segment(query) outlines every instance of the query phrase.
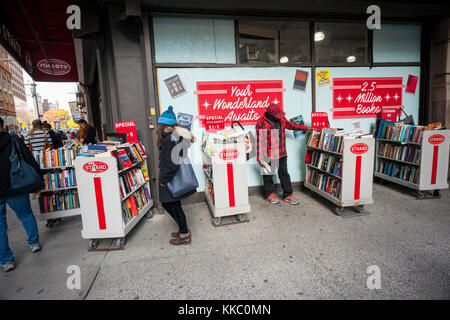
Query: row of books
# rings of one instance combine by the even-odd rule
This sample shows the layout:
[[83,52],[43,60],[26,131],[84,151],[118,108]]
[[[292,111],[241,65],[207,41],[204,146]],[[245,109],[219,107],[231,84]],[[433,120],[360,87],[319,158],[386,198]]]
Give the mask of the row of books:
[[330,155],[325,153],[313,151],[311,158],[311,165],[320,169],[336,176],[341,177],[342,173],[342,157],[334,155]]
[[148,187],[144,187],[125,200],[122,205],[123,207],[123,218],[125,225],[134,218],[133,217],[137,216],[142,208],[149,203],[151,199],[150,194]]
[[307,144],[308,146],[342,154],[343,150],[344,142],[343,144],[344,138],[345,133],[337,133],[337,129],[329,128],[325,128],[321,130],[316,130],[311,133],[308,140]]
[[401,164],[388,160],[378,159],[376,168],[376,172],[390,176],[396,178],[412,183],[417,184],[419,183],[420,169],[419,167],[412,166]]
[[423,126],[401,125],[391,125],[386,127],[386,130],[380,133],[380,139],[384,139],[402,142],[409,142],[421,144],[422,140],[422,132],[427,128]]
[[45,183],[45,189],[48,190],[72,187],[76,186],[76,181],[74,169],[66,169],[58,172],[50,172],[46,174],[43,175]]
[[336,198],[340,199],[341,187],[341,180],[320,172],[316,170],[308,170],[307,182],[313,185],[317,188],[327,193]]
[[140,168],[136,168],[131,170],[124,173],[123,175],[119,176],[120,188],[120,190],[122,198],[136,189],[147,181],[141,169]]
[[59,211],[75,209],[80,207],[79,201],[78,194],[77,190],[70,190],[51,194],[45,193],[41,193],[39,199],[40,209],[41,213],[46,213],[55,211]]
[[42,169],[56,167],[74,166],[74,160],[77,154],[77,148],[67,148],[63,147],[61,148],[43,151],[34,151],[32,152],[35,159]]
[[380,142],[378,146],[378,156],[394,159],[392,160],[399,160],[417,164],[420,164],[421,156],[421,149],[414,146],[408,145],[396,145],[389,143],[382,143]]
[[128,143],[117,146],[117,150],[112,150],[112,155],[117,159],[118,165],[119,170],[123,170],[123,169],[131,167],[136,164],[142,162],[145,157],[144,153],[139,144],[134,144]]

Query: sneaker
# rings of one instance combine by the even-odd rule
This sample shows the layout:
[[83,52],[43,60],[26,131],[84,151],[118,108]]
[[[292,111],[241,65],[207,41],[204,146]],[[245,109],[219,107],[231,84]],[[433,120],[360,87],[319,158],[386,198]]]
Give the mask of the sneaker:
[[273,204],[278,204],[279,202],[279,201],[276,197],[274,193],[273,193],[269,195],[265,200]]
[[8,272],[14,270],[16,268],[14,259],[13,261],[10,261],[3,264],[0,264],[0,269],[4,272]]
[[187,244],[191,242],[191,236],[190,232],[189,232],[188,236],[181,238],[183,237],[179,237],[174,239],[169,240],[170,244],[174,245],[178,245]]
[[34,253],[35,253],[41,250],[41,246],[39,242],[32,244],[29,245],[30,250]]
[[298,200],[294,197],[291,195],[289,196],[285,198],[284,197],[284,202],[285,202],[289,203],[293,205],[297,205],[299,204],[299,200]]

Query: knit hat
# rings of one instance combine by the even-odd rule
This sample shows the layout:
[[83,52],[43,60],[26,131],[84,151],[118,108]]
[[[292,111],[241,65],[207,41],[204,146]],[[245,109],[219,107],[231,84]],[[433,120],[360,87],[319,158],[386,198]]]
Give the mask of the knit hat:
[[159,124],[174,125],[177,123],[176,117],[174,112],[173,111],[173,107],[170,105],[168,108],[168,110],[162,113],[158,120],[158,122]]

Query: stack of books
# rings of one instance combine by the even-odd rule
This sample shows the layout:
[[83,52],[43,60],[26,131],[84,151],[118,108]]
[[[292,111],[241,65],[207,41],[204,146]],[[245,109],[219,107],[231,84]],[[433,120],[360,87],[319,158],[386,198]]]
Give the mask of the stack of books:
[[381,139],[385,139],[394,141],[403,142],[409,142],[414,143],[421,144],[422,140],[422,133],[426,127],[424,126],[400,125],[390,125],[386,127],[386,130],[381,132],[380,137]]
[[59,193],[54,193],[49,195],[48,193],[42,193],[39,197],[39,201],[41,213],[46,213],[56,211],[61,211],[74,209],[80,207],[77,190],[70,190]]
[[34,151],[32,152],[35,159],[42,169],[56,167],[74,166],[74,160],[77,155],[77,148],[70,148],[72,149],[62,147],[62,148],[55,149],[44,151]]
[[124,197],[135,190],[142,185],[147,181],[144,176],[141,169],[137,168],[129,171],[124,172],[119,178],[120,186],[120,190],[122,198]]
[[342,173],[342,157],[314,151],[311,158],[311,165],[317,168],[327,172],[335,176],[341,177]]
[[323,150],[342,154],[343,148],[343,144],[345,133],[337,133],[337,129],[329,128],[325,128],[321,130],[317,130],[313,131],[308,140],[307,145],[314,148],[324,149]]
[[134,218],[133,217],[137,216],[142,208],[149,203],[151,199],[150,194],[148,187],[144,187],[125,200],[122,205],[123,207],[123,218],[125,225]]
[[44,174],[45,188],[47,190],[58,189],[72,187],[76,186],[76,181],[75,176],[74,169],[67,169],[59,172],[51,172]]
[[145,158],[144,154],[141,151],[137,144],[124,144],[117,146],[117,150],[114,150],[110,153],[117,159],[119,171],[124,169],[131,167],[136,164],[141,163]]
[[400,179],[411,183],[418,184],[420,175],[420,167],[410,166],[387,160],[379,159],[378,160],[376,172],[387,175],[391,177]]
[[378,156],[389,158],[395,160],[399,160],[416,164],[420,165],[421,155],[421,149],[416,147],[412,145],[398,145],[387,143],[383,143],[380,141],[378,148]]
[[315,170],[308,170],[307,182],[313,185],[317,188],[325,192],[338,199],[342,198],[340,194],[341,192],[341,183],[340,179],[336,178],[326,174],[321,173]]

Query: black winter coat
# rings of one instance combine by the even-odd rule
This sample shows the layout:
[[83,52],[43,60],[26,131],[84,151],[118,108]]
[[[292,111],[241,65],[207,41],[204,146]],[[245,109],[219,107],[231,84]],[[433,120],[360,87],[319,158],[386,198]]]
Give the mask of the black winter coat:
[[[10,170],[11,166],[9,158],[11,153],[12,144],[11,143],[11,137],[9,133],[5,132],[0,132],[0,199],[16,195],[21,193],[11,189],[10,182]],[[42,177],[42,173],[39,166],[39,165],[34,158],[31,153],[25,145],[22,139],[19,139],[20,152],[23,156],[24,160],[29,164],[33,166]]]
[[[172,134],[167,135],[165,139],[162,147],[160,151],[159,162],[160,160],[160,169],[158,182],[159,184],[159,198],[160,202],[165,203],[173,202],[181,200],[186,198],[197,192],[194,190],[175,199],[171,194],[166,184],[171,181],[178,169],[179,165],[174,163],[171,158],[172,149],[178,144],[174,141],[172,141],[172,135],[174,135],[178,138],[175,133],[170,133]],[[179,137],[179,142],[183,144],[183,137]],[[183,156],[183,151],[180,151],[180,156]]]

